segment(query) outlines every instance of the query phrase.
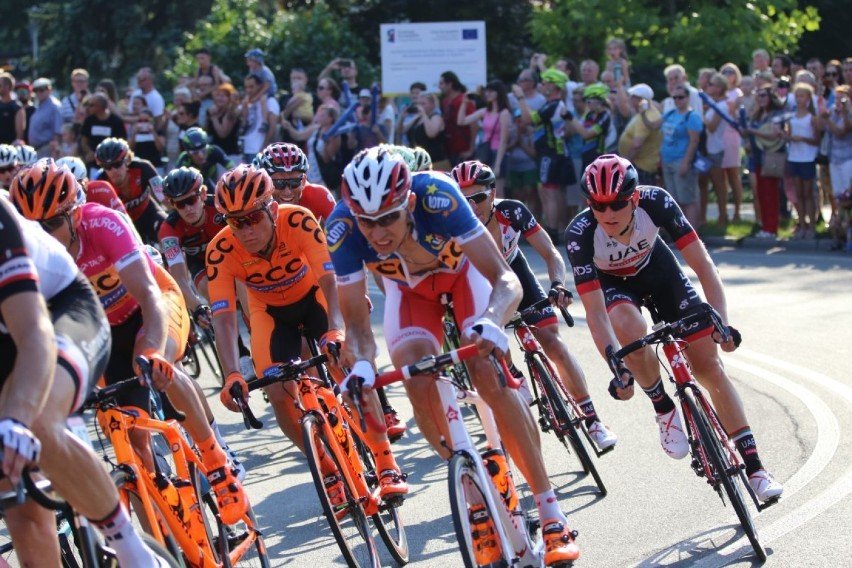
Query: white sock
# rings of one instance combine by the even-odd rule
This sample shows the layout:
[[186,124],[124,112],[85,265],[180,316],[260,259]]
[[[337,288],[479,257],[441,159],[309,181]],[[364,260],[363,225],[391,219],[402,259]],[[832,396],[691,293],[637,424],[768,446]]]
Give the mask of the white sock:
[[215,418],[210,421],[210,426],[214,434],[215,438],[220,446],[227,451],[229,447],[223,436],[220,431],[216,422]]
[[130,568],[137,567],[164,566],[160,560],[144,543],[134,529],[127,511],[119,503],[113,512],[104,519],[99,521],[92,521],[93,525],[101,532],[104,537],[106,545],[113,549],[121,566]]
[[550,489],[549,491],[534,496],[535,502],[538,509],[543,528],[545,522],[546,523],[554,520],[566,523],[568,522],[559,506],[554,490]]

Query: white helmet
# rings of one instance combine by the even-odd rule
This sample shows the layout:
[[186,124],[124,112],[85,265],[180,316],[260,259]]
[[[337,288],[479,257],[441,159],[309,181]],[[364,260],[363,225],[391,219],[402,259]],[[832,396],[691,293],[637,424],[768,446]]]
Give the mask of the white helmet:
[[379,146],[363,150],[357,154],[344,170],[341,188],[342,198],[354,215],[374,215],[399,204],[408,196],[411,184],[411,174],[408,166],[400,155],[392,153],[387,146]]
[[32,146],[26,145],[22,145],[17,148],[18,160],[20,165],[23,167],[31,166],[38,160],[38,156],[36,150]]
[[71,171],[78,183],[82,183],[82,181],[88,179],[88,172],[84,163],[80,158],[72,156],[67,156],[57,160],[56,163],[59,166],[65,165]]
[[17,148],[14,146],[6,144],[2,144],[0,147],[0,167],[4,168],[18,165],[19,162]]

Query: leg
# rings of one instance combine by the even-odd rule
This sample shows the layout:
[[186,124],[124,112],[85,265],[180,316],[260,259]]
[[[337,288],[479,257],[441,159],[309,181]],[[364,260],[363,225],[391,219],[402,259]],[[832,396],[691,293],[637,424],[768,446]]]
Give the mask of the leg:
[[719,214],[717,221],[718,225],[723,227],[727,225],[727,184],[724,173],[723,168],[714,166],[710,171],[710,175],[713,186],[713,189],[716,194],[718,202]]
[[743,190],[740,169],[737,167],[726,169],[727,179],[733,193],[734,203],[734,209],[733,222],[738,223],[741,219],[740,213],[741,213],[742,194]]

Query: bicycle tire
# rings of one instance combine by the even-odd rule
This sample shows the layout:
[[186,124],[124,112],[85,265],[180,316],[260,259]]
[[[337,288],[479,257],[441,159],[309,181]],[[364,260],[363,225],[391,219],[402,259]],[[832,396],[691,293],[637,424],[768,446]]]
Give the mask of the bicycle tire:
[[180,362],[187,374],[194,379],[198,379],[201,374],[201,367],[196,348],[198,344],[194,345],[190,342],[187,342],[185,347],[183,356]]
[[[221,521],[217,503],[210,489],[209,483],[202,479],[203,474],[194,463],[189,463],[190,480],[195,490],[197,502],[201,508],[201,515],[209,541],[218,561],[226,568],[233,566],[243,568],[269,568],[270,564],[262,534],[257,529],[257,522],[251,504],[244,519],[235,525],[224,525]],[[252,553],[246,552],[235,564],[231,563],[228,556],[221,546],[222,543],[227,543],[229,547],[243,541],[248,535],[253,530],[256,534]]]
[[[352,568],[362,568],[367,567],[380,568],[380,562],[376,546],[365,513],[353,488],[348,485],[342,475],[346,503],[338,506],[332,504],[325,488],[320,462],[320,456],[325,455],[334,462],[335,467],[338,472],[343,469],[332,450],[322,425],[316,416],[309,414],[302,419],[302,431],[305,451],[315,488],[331,531],[346,562]],[[338,520],[337,513],[343,513]],[[336,439],[331,443],[338,444]]]
[[706,450],[705,454],[714,471],[714,480],[722,485],[746,535],[752,547],[760,562],[766,562],[766,552],[759,539],[756,528],[745,500],[738,484],[743,482],[741,471],[731,472],[732,465],[726,455],[726,450],[723,446],[705,413],[704,407],[696,399],[692,392],[686,390],[682,399],[694,421],[700,446]]
[[224,372],[221,365],[215,345],[215,339],[210,330],[199,327],[197,332],[199,337],[199,341],[197,345],[208,366],[216,378],[219,385],[224,385]]
[[551,424],[553,432],[567,449],[566,438],[573,449],[579,460],[585,474],[591,474],[602,497],[606,496],[608,491],[603,480],[579,431],[581,426],[580,421],[568,408],[560,393],[558,388],[554,383],[555,379],[541,359],[542,355],[538,353],[532,353],[528,362],[531,373],[535,374],[542,387],[542,394],[547,400],[541,402],[549,406],[557,423]]
[[[379,512],[371,517],[371,519],[388,551],[398,565],[403,566],[409,562],[409,549],[405,527],[399,514],[399,507],[380,505]],[[379,484],[379,479],[374,456],[365,442],[357,435],[353,435],[358,454],[364,466],[365,478],[371,491],[375,490]]]
[[[465,568],[478,568],[472,541],[471,507],[484,506],[490,519],[499,519],[497,513],[489,509],[484,493],[490,489],[481,487],[473,464],[471,459],[482,459],[477,456],[473,458],[466,453],[457,453],[452,456],[449,465],[449,495],[454,528]],[[487,566],[510,566],[513,559],[501,558],[498,562],[492,562]],[[502,557],[502,543],[499,542],[500,535],[495,529],[495,536]]]
[[168,564],[170,568],[183,568],[184,564],[178,561],[174,555],[172,554],[150,535],[142,533],[139,534],[142,540],[154,553],[158,555]]
[[[142,504],[142,499],[136,488],[136,482],[128,471],[117,469],[112,472],[112,477],[120,498],[140,535],[144,533],[150,535],[147,527],[151,527],[152,520],[148,519]],[[173,536],[165,520],[172,513],[160,510],[156,502],[151,500],[150,504],[158,518],[153,520],[153,522],[157,522],[163,535],[164,542],[159,543],[163,549],[169,553],[181,568],[186,568],[183,559],[183,553]]]

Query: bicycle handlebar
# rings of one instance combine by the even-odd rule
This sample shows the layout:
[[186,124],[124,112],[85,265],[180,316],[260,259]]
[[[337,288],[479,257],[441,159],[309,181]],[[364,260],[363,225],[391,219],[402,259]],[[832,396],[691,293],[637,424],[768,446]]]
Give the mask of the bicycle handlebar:
[[614,358],[622,359],[626,356],[646,346],[662,342],[668,337],[685,331],[692,325],[696,323],[709,320],[721,337],[721,343],[727,342],[732,337],[732,333],[722,322],[721,317],[713,307],[706,303],[701,303],[694,312],[672,323],[662,323],[654,326],[654,330],[649,334],[623,347],[613,354]]
[[[507,328],[516,328],[524,324],[524,319],[528,316],[533,315],[541,311],[542,309],[553,305],[550,299],[550,295],[534,303],[523,310],[515,313],[506,325]],[[574,319],[565,307],[561,305],[557,305],[562,314],[564,321],[569,327],[573,327],[575,323]],[[565,290],[566,295],[571,295],[570,291]]]

